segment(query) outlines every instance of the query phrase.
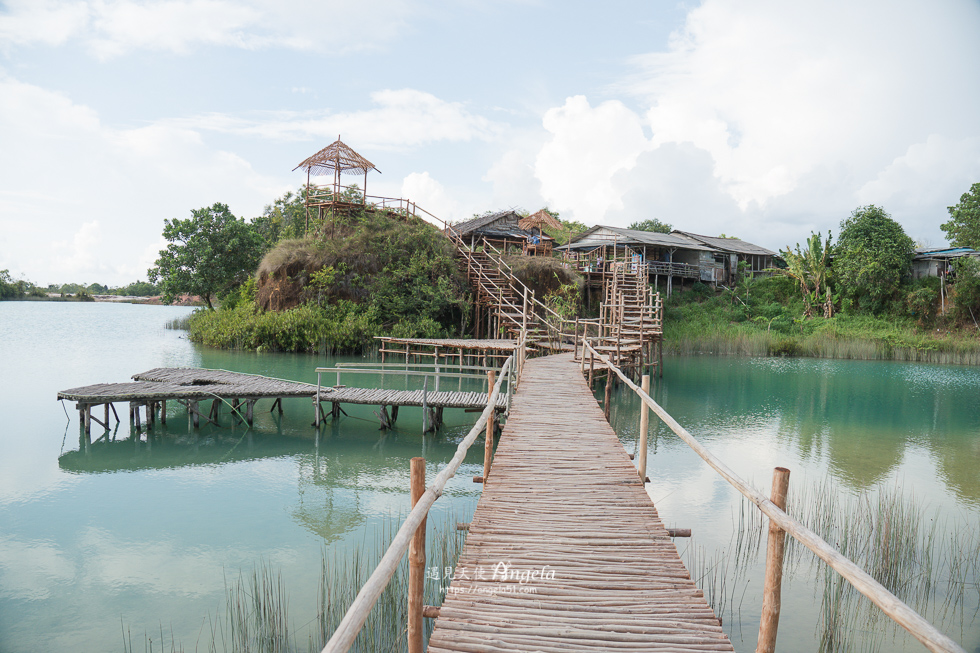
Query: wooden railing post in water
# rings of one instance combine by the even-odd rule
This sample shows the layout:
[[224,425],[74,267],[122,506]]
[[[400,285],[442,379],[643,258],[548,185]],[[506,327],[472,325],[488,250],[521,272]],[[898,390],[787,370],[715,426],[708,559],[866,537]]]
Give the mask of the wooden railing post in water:
[[[649,413],[649,409],[645,403],[641,400],[640,428],[639,445],[639,475],[642,482],[646,482],[647,453],[648,441]],[[650,375],[642,375],[641,387],[644,393],[649,393],[650,385]]]
[[608,423],[610,417],[610,407],[612,383],[613,379],[612,364],[609,362],[607,369],[606,383],[604,397],[604,416]]
[[[483,474],[483,483],[487,484],[492,462],[492,457],[494,440],[495,420],[495,407],[490,413],[487,422],[486,430],[484,463]],[[487,372],[488,380],[488,398],[495,384],[495,371],[491,370]]]
[[[782,569],[786,532],[770,519],[767,550],[764,595],[756,653],[774,653],[780,613]],[[777,466],[774,470],[771,495],[771,502],[785,512],[790,470]]]
[[[423,596],[425,572],[425,543],[427,518],[423,518],[415,533],[410,545],[409,554],[408,626],[408,653],[423,653]],[[415,456],[411,461],[410,473],[411,491],[411,502],[413,509],[425,490],[425,458]]]

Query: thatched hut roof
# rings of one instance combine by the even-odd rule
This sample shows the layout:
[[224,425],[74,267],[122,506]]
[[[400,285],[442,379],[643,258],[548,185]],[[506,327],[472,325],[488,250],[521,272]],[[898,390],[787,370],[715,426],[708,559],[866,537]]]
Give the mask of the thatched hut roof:
[[373,164],[342,142],[338,135],[338,140],[301,162],[294,170],[301,169],[306,170],[310,175],[317,176],[323,175],[348,174],[366,175],[368,171],[373,170],[380,172]]
[[542,209],[537,212],[520,220],[519,225],[520,229],[524,230],[537,229],[540,231],[543,227],[548,227],[560,230],[564,228],[556,218],[554,218],[546,209]]

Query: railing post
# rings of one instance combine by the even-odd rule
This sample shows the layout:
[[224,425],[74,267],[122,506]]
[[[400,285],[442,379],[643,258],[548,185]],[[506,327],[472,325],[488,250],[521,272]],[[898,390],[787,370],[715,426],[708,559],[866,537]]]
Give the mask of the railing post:
[[[647,454],[649,418],[649,409],[645,402],[641,399],[641,404],[639,446],[639,475],[642,483],[646,483]],[[650,375],[642,375],[641,388],[643,392],[649,394],[650,386]]]
[[607,373],[604,400],[604,416],[608,423],[610,417],[610,406],[612,382],[613,378],[612,363],[608,361],[607,366]]
[[[427,518],[423,518],[415,532],[410,544],[409,557],[408,636],[408,653],[423,653],[423,596],[425,572],[425,543]],[[411,494],[411,503],[413,508],[425,491],[425,459],[421,457],[413,457],[410,464]]]
[[[494,425],[495,409],[490,412],[487,422],[486,429],[485,450],[483,474],[484,484],[487,484],[492,461],[493,443],[495,424]],[[495,382],[495,371],[491,370],[487,371],[488,381],[488,403],[490,403]]]
[[[767,551],[764,593],[759,635],[756,653],[774,653],[780,612],[782,571],[785,540],[785,532],[770,520]],[[779,509],[785,511],[790,470],[782,467],[775,467],[773,476],[771,500]]]

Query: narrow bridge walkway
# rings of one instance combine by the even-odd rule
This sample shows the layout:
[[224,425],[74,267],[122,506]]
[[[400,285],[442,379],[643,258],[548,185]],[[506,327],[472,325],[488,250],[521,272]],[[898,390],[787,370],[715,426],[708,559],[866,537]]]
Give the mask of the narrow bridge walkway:
[[692,581],[627,455],[569,353],[528,360],[463,550],[429,642],[429,652],[460,651],[734,651],[719,622]]

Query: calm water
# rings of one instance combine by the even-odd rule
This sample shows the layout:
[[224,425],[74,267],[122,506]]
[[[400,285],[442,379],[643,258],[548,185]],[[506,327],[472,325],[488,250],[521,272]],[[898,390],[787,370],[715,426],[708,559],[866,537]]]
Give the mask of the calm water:
[[[423,454],[432,470],[449,459],[474,416],[447,410],[447,429],[437,437],[422,438],[419,410],[402,410],[398,432],[382,437],[371,407],[347,408],[350,416],[315,440],[310,404],[288,399],[281,419],[260,402],[253,430],[202,427],[199,438],[188,433],[183,410],[171,407],[169,426],[135,440],[125,424],[110,439],[80,451],[77,411],[54,400],[58,390],[99,382],[126,381],[132,374],[159,366],[204,366],[315,382],[314,367],[337,361],[322,357],[222,352],[200,349],[163,325],[189,309],[150,306],[0,302],[0,376],[3,380],[0,427],[0,652],[35,651],[66,647],[84,651],[123,650],[123,627],[137,640],[172,636],[187,650],[195,650],[206,618],[220,610],[227,580],[264,563],[280,569],[289,592],[289,614],[305,650],[305,625],[313,616],[321,555],[373,547],[379,529],[407,508],[408,459]],[[829,481],[842,496],[896,486],[951,524],[980,529],[980,371],[972,368],[802,360],[671,358],[655,395],[674,416],[739,473],[767,493],[773,466],[789,466],[793,489]],[[695,538],[676,541],[685,555],[720,560],[731,557],[741,504],[736,493],[671,434],[660,428],[651,438],[650,491],[667,525],[694,528]],[[820,595],[802,571],[787,582],[780,638],[781,651],[817,650]],[[725,625],[739,651],[754,650],[761,565],[746,562],[726,608]],[[466,519],[480,493],[469,478],[480,471],[483,451],[474,451],[437,505],[433,520]],[[959,619],[950,620],[948,631],[970,651],[980,650],[977,587],[968,586]],[[634,448],[638,403],[623,394],[614,407],[613,421],[630,451]],[[888,641],[881,650],[920,650],[918,646]],[[350,379],[349,385],[377,383],[380,379]],[[391,388],[404,381],[385,378]]]

